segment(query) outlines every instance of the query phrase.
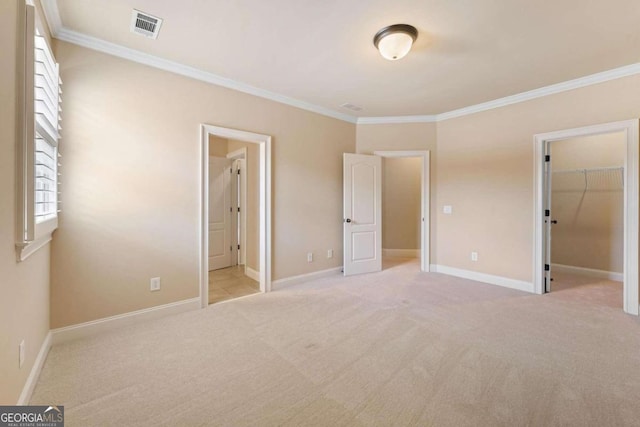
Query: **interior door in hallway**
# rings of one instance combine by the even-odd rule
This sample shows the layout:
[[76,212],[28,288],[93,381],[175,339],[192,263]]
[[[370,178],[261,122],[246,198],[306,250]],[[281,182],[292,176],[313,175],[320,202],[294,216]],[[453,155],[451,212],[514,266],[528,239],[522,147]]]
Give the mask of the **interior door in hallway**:
[[209,160],[209,270],[214,270],[231,266],[232,241],[231,230],[232,215],[231,210],[231,171],[232,159],[211,156]]
[[343,222],[344,258],[343,263],[344,275],[350,275],[381,271],[382,265],[382,241],[381,200],[382,194],[381,181],[382,162],[380,157],[376,156],[344,153],[343,162]]

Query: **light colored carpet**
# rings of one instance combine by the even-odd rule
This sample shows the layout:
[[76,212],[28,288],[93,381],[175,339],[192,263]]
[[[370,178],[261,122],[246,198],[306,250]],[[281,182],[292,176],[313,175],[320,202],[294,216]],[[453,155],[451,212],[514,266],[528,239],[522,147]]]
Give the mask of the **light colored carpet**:
[[437,274],[419,273],[416,261],[399,260],[380,273],[347,278],[327,278],[264,295],[246,297],[54,347],[50,353],[32,399],[31,404],[64,404],[68,426],[206,425],[233,426],[256,425],[263,426],[424,425],[447,426],[538,426],[561,425],[592,426],[640,425],[640,320],[587,295],[604,287],[613,292],[621,287],[612,282],[594,282],[539,296]]

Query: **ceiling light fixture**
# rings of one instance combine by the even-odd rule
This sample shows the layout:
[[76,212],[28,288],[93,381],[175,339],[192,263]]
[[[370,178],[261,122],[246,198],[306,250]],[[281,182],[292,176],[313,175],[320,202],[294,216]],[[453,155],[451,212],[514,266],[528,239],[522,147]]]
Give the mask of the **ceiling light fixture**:
[[411,25],[403,24],[396,24],[383,28],[377,32],[373,40],[374,44],[384,58],[390,60],[397,60],[402,58],[408,54],[411,49],[413,42],[417,39],[418,33],[417,29]]

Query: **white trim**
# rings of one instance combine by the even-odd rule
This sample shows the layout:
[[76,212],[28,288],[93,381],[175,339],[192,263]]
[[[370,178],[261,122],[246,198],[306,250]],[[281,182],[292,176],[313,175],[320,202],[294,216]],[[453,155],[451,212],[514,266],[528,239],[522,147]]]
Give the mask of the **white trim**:
[[41,0],[41,5],[52,37],[54,37],[64,28],[62,22],[59,12],[57,0]]
[[419,249],[388,249],[382,248],[383,257],[393,257],[414,258],[420,258],[421,250]]
[[200,300],[202,309],[209,305],[208,291],[209,284],[208,267],[208,206],[209,188],[208,183],[209,135],[214,135],[223,138],[258,144],[260,153],[259,164],[259,179],[260,183],[259,194],[259,262],[260,288],[261,292],[269,292],[271,288],[271,142],[271,136],[205,124],[200,124],[201,161],[200,203],[200,211],[199,234],[200,239],[199,258],[199,266],[200,274],[199,278]]
[[503,107],[510,105],[564,92],[613,80],[640,74],[640,63],[637,63],[625,66],[590,75],[567,81],[512,95],[487,102],[474,105],[444,113],[438,114],[438,121],[442,121]]
[[412,158],[416,157],[421,158],[421,216],[420,249],[421,271],[426,272],[430,271],[430,215],[431,210],[430,197],[430,151],[374,151],[374,155],[386,158]]
[[50,232],[33,241],[28,243],[24,245],[16,245],[17,253],[17,260],[20,262],[25,261],[29,257],[40,249],[50,243],[52,239],[52,233]]
[[513,279],[466,270],[440,265],[435,265],[435,272],[485,283],[517,290],[530,293],[534,293],[534,288],[532,283],[524,281]]
[[205,82],[263,98],[294,107],[351,123],[356,123],[357,118],[343,113],[337,112],[328,108],[316,105],[279,94],[224,77],[186,65],[149,54],[77,32],[63,27],[58,30],[53,36],[57,39],[90,49],[173,73]]
[[245,275],[254,280],[259,282],[260,280],[260,273],[257,271],[245,265]]
[[102,332],[174,314],[195,310],[200,308],[200,297],[184,300],[108,317],[52,330],[52,345],[58,344],[95,335]]
[[392,124],[415,123],[433,123],[438,121],[438,115],[413,115],[411,116],[393,116],[371,117],[359,117],[357,120],[357,124],[361,125],[376,124]]
[[558,264],[551,264],[552,271],[564,273],[575,274],[579,275],[592,277],[605,279],[614,281],[623,282],[623,273],[580,267]]
[[571,80],[493,100],[438,114],[422,115],[367,117],[357,117],[335,111],[331,109],[288,97],[226,78],[201,70],[121,46],[65,28],[61,21],[56,0],[42,0],[44,13],[53,37],[64,41],[112,55],[220,86],[229,88],[316,113],[355,124],[431,123],[469,115],[535,99],[613,80],[640,74],[640,62]]
[[497,99],[434,115],[393,116],[381,117],[361,117],[357,118],[357,124],[382,124],[405,123],[425,123],[438,122],[499,108],[547,96],[606,82],[613,80],[640,74],[640,62],[629,65],[555,84]]
[[238,159],[247,159],[247,147],[243,147],[239,149],[227,154],[225,158],[235,160]]
[[342,266],[332,268],[305,274],[293,276],[281,279],[275,280],[273,283],[273,290],[279,290],[291,286],[317,279],[334,276],[340,275],[341,278]]
[[639,250],[639,227],[638,223],[640,214],[638,201],[639,169],[638,160],[640,153],[639,128],[639,120],[630,120],[603,124],[534,135],[534,234],[533,263],[534,273],[533,280],[535,293],[542,294],[544,290],[544,211],[544,152],[546,143],[565,139],[619,132],[626,132],[626,143],[624,189],[624,259],[623,266],[624,300],[623,305],[624,311],[637,316],[639,312],[638,304],[640,291],[638,262]]
[[26,381],[17,403],[17,405],[27,405],[30,401],[33,392],[40,376],[43,367],[52,344],[52,334],[50,330],[45,337],[33,365],[29,375]]

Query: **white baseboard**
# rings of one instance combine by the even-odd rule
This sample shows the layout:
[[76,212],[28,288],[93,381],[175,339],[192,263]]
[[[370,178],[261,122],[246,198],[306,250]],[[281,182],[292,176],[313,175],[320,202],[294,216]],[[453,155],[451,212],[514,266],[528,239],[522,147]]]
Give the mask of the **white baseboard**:
[[615,281],[623,282],[623,273],[612,272],[603,270],[592,269],[588,268],[565,265],[559,264],[551,264],[552,270],[565,273],[581,275],[605,279]]
[[387,249],[383,248],[382,253],[384,257],[393,257],[414,258],[420,258],[421,253],[421,249]]
[[272,290],[281,289],[286,287],[320,278],[334,276],[342,272],[342,266],[337,267],[296,276],[276,280],[272,282]]
[[247,266],[245,266],[245,275],[254,280],[260,282],[260,273],[257,271]]
[[534,288],[533,283],[524,281],[497,276],[477,272],[439,265],[431,265],[431,272],[435,272],[472,280],[513,289],[531,293],[534,293]]
[[52,344],[52,334],[49,330],[42,344],[33,366],[23,388],[18,400],[17,405],[28,405],[38,380],[45,361]]
[[122,314],[92,321],[51,330],[52,338],[52,345],[70,341],[94,335],[98,333],[116,328],[170,315],[198,309],[201,307],[201,301],[199,297],[189,299]]

